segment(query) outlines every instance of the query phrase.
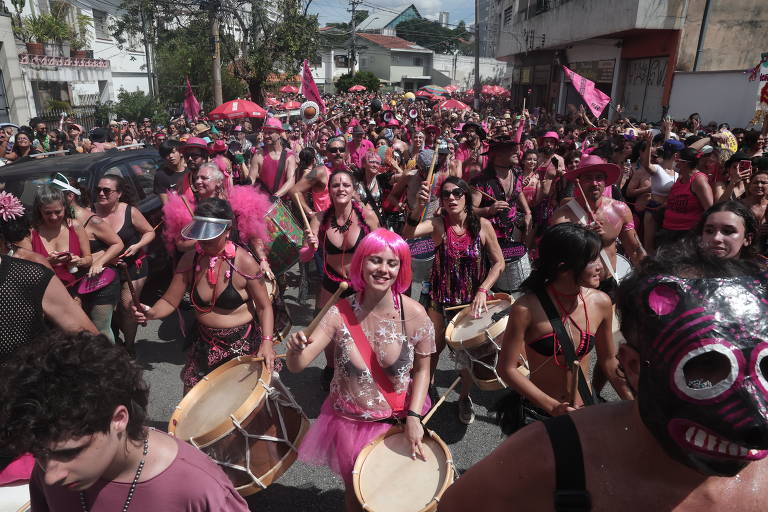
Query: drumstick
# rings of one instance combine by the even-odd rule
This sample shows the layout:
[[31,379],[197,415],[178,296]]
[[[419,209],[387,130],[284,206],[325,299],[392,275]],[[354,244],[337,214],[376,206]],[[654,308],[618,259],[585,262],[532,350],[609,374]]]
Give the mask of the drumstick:
[[576,178],[575,182],[584,199],[585,205],[593,221],[596,221],[595,215],[590,206],[579,180],[577,179]]
[[570,401],[572,407],[576,407],[576,400],[578,389],[579,361],[575,360],[572,365],[571,369],[572,373],[571,378]]
[[[138,311],[142,307],[138,296],[133,285],[131,278],[129,274],[127,264],[123,261],[119,261],[117,265],[123,277],[126,281],[134,304]],[[146,326],[147,324],[146,320],[141,323],[142,326]]]
[[153,231],[155,231],[163,224],[164,220],[161,220],[153,229]]
[[300,199],[300,195],[297,191],[293,195],[295,202],[296,202],[301,213],[301,216],[304,222],[305,226],[307,230],[311,231],[311,227],[303,207],[302,203]]
[[328,300],[306,329],[303,330],[304,336],[308,339],[316,328],[317,328],[328,310],[338,301],[341,295],[350,285],[346,282],[341,282],[338,289],[336,291]]
[[472,187],[473,189],[474,190],[482,195],[488,199],[489,199],[495,202],[498,200],[494,197],[490,195],[475,187]]
[[[276,359],[286,358],[288,354],[284,353],[282,354],[277,354],[273,357]],[[256,361],[262,361],[266,358],[260,357],[255,358]]]
[[[444,308],[444,311],[451,311],[461,309],[468,307],[472,305],[472,303],[468,303],[470,304],[466,304],[448,307]],[[506,299],[494,299],[486,302],[487,306],[488,305],[504,301]]]
[[185,196],[183,195],[180,196],[183,203],[191,216],[194,217],[194,214]]
[[462,376],[458,376],[454,381],[448,389],[444,393],[439,399],[432,407],[422,420],[423,427],[431,418],[434,414],[438,408],[446,399],[449,393],[458,385],[461,380]]
[[[433,156],[428,173],[426,180],[427,185],[431,188],[432,181],[434,170],[438,157],[438,151],[433,151]],[[419,213],[418,218],[421,218],[426,207],[425,205],[419,209]]]

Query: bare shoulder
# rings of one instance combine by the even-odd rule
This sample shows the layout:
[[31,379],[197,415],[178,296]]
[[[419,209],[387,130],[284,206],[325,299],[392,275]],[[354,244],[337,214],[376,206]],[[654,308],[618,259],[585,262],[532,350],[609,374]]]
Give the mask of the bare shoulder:
[[589,288],[584,295],[586,299],[587,297],[593,303],[599,307],[612,307],[612,302],[609,296],[604,292],[600,290],[592,288]]
[[568,222],[575,222],[575,217],[574,219],[571,209],[566,204],[559,206],[554,211],[550,223],[551,225]]
[[429,319],[428,315],[425,309],[422,304],[418,301],[405,294],[401,294],[402,305],[405,318],[424,318]]
[[251,253],[241,247],[237,247],[236,252],[236,265],[238,269],[247,274],[254,274],[259,273],[260,267]]

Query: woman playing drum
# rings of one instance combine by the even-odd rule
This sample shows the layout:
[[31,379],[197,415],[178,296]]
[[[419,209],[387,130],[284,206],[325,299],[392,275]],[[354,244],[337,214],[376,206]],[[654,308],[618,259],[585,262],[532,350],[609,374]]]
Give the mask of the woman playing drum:
[[[596,350],[599,365],[621,398],[628,399],[632,397],[624,379],[617,374],[617,349],[614,345],[612,333],[612,304],[608,295],[598,290],[602,268],[599,256],[601,245],[599,235],[579,225],[564,223],[546,229],[539,245],[539,257],[536,268],[522,285],[526,293],[513,304],[502,346],[498,370],[501,377],[512,389],[517,391],[540,416],[556,416],[581,406],[592,397],[577,395],[573,403],[567,392],[572,370],[567,366],[562,343],[571,343],[583,372],[589,368],[592,349]],[[537,295],[542,290],[551,299],[570,339],[562,340],[555,335],[554,328]],[[520,355],[528,355],[530,381],[517,371]]]
[[[440,353],[445,345],[444,331],[447,318],[446,307],[471,303],[473,316],[477,317],[486,307],[486,296],[504,269],[504,260],[492,224],[486,219],[477,217],[473,212],[469,185],[456,176],[448,176],[440,189],[442,215],[418,224],[418,211],[411,211],[403,234],[407,238],[419,237],[431,235],[436,247],[435,261],[432,267],[430,295],[431,302],[429,314],[435,326],[437,349],[431,361],[431,374],[435,370]],[[459,404],[459,420],[469,425],[474,419],[469,391],[473,382],[468,372],[464,369]],[[423,209],[429,198],[429,188],[425,181],[419,194],[419,210]]]
[[328,466],[344,478],[346,490],[345,499],[348,511],[359,510],[352,486],[352,471],[357,455],[366,444],[389,429],[394,422],[405,423],[405,432],[411,444],[412,457],[423,456],[421,442],[424,432],[419,416],[428,408],[429,358],[435,349],[433,326],[423,307],[402,293],[409,287],[411,278],[410,255],[407,244],[400,236],[382,228],[374,231],[363,238],[353,256],[350,273],[352,285],[356,293],[328,310],[317,330],[308,337],[302,332],[294,333],[287,342],[288,351],[287,364],[292,373],[302,371],[328,346],[334,347],[336,371],[333,378],[330,395],[323,404],[320,415],[304,439],[298,456],[306,462]]
[[[329,182],[329,191],[332,205],[325,211],[314,217],[311,222],[311,230],[305,230],[305,244],[300,253],[301,261],[305,262],[310,260],[318,249],[322,250],[323,264],[323,275],[318,304],[324,304],[338,288],[341,282],[349,282],[350,271],[352,256],[362,239],[372,230],[378,227],[378,221],[375,213],[355,200],[355,178],[349,171],[339,170],[333,173]],[[325,383],[331,378],[333,356],[330,347],[326,354],[328,365],[324,371]],[[349,288],[342,296],[349,296],[353,291]]]
[[190,354],[181,374],[185,392],[189,391],[202,377],[220,365],[238,355],[255,354],[264,358],[270,368],[274,360],[272,336],[262,333],[273,333],[273,312],[258,264],[250,253],[229,240],[234,215],[228,203],[221,199],[213,198],[201,202],[196,209],[194,219],[181,233],[186,239],[195,240],[195,250],[183,254],[169,288],[150,310],[144,304],[138,309],[133,306],[137,322],[166,317],[177,308],[185,293],[189,291],[197,322],[196,338]]

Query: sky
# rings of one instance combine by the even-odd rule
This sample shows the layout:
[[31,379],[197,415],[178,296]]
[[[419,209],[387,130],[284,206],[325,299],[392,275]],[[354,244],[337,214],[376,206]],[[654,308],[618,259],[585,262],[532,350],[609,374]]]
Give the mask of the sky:
[[[425,18],[437,20],[438,11],[446,11],[450,13],[449,23],[454,25],[463,19],[468,26],[474,22],[474,3],[466,0],[417,0],[398,2],[379,0],[363,0],[363,4],[357,8],[371,11],[375,10],[375,6],[381,6],[388,10],[401,10],[413,3]],[[318,14],[320,26],[324,26],[328,23],[335,22],[350,22],[349,0],[312,0],[309,9],[309,13]]]

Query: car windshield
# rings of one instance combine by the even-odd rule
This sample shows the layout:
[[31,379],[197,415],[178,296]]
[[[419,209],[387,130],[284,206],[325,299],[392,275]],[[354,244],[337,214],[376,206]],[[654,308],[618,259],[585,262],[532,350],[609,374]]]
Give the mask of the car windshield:
[[[49,168],[35,172],[27,173],[17,176],[4,176],[0,173],[0,190],[11,193],[19,198],[29,211],[33,203],[36,193],[42,186],[50,183],[56,173]],[[88,181],[87,173],[83,171],[66,171],[61,173],[69,180],[70,184],[76,187],[86,185]]]

